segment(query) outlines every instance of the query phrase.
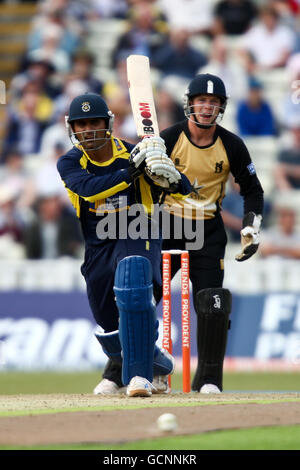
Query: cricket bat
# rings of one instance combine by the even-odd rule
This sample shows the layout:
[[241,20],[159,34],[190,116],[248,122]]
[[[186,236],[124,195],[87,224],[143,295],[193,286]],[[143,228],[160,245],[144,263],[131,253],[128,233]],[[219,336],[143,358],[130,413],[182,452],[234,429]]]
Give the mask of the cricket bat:
[[129,90],[130,100],[138,137],[141,138],[155,136],[159,136],[159,131],[157,118],[154,101],[149,60],[148,56],[138,55],[130,55],[127,59],[127,74]]

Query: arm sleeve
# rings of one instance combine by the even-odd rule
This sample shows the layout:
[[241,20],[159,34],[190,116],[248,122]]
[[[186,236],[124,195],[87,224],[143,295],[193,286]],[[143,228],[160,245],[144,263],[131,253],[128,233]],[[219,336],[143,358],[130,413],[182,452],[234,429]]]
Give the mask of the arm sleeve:
[[96,176],[83,169],[75,158],[64,156],[59,159],[57,164],[57,168],[66,188],[81,197],[86,201],[93,202],[97,200],[106,198],[126,189],[132,183],[132,178],[129,169],[122,169],[103,176]]
[[248,150],[242,139],[231,134],[234,138],[230,138],[230,145],[224,138],[223,142],[226,148],[230,164],[231,172],[235,178],[235,182],[240,185],[240,193],[244,201],[244,213],[253,212],[256,214],[263,214],[264,199],[262,186],[257,176],[256,171]]

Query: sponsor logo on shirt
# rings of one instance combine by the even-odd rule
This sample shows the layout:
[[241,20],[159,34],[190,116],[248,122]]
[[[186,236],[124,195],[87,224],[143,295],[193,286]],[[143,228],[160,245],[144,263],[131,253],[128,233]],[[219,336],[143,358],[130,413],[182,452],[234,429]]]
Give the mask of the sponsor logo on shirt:
[[256,174],[256,170],[254,164],[252,163],[248,165],[247,168],[250,174],[251,175],[252,175]]

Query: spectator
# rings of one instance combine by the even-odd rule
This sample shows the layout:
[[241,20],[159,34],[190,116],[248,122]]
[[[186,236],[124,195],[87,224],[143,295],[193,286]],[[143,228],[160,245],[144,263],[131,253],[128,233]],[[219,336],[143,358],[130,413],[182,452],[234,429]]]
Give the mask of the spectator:
[[137,137],[136,128],[133,117],[129,98],[127,73],[126,56],[124,57],[120,55],[116,64],[114,79],[106,81],[103,87],[103,96],[108,105],[110,110],[114,113],[115,117],[114,122],[114,128],[119,136],[132,143],[137,142]]
[[293,29],[295,29],[297,25],[298,18],[297,17],[299,10],[299,5],[297,5],[296,6],[297,0],[294,3],[289,0],[269,0],[269,3],[272,8],[274,8],[280,17],[281,20],[283,24],[285,24]]
[[44,94],[51,99],[54,99],[61,91],[60,85],[54,81],[53,77],[55,73],[55,68],[51,60],[33,59],[29,60],[27,56],[26,56],[21,67],[23,71],[13,77],[10,86],[10,97],[12,101],[19,98],[25,85],[30,82],[34,82],[39,88],[40,92]]
[[72,54],[73,48],[67,49],[67,46],[78,45],[79,38],[85,34],[88,28],[88,20],[93,18],[91,0],[83,2],[78,0],[44,0],[44,4],[47,3],[47,11],[44,13],[50,17],[52,21],[62,25],[67,32],[65,39],[64,45],[66,45],[66,50]]
[[81,48],[76,50],[72,56],[71,61],[72,65],[70,75],[74,79],[79,80],[85,83],[88,91],[97,93],[102,95],[103,86],[103,82],[101,81],[93,75],[93,69],[95,62],[95,57],[87,48]]
[[19,258],[25,256],[22,248],[24,224],[21,212],[16,207],[16,202],[19,194],[12,188],[5,184],[0,185],[0,257],[11,258]]
[[57,73],[66,74],[70,69],[70,59],[69,55],[60,45],[63,35],[64,31],[62,27],[54,24],[49,24],[46,29],[42,32],[41,37],[41,47],[28,52],[28,60],[45,60],[52,61]]
[[192,0],[162,0],[158,3],[166,17],[171,30],[177,30],[186,29],[193,35],[198,34],[196,35],[203,34],[210,37],[212,35],[213,17],[213,5],[211,0]]
[[277,256],[282,258],[299,259],[300,257],[300,234],[297,228],[297,213],[295,209],[287,205],[286,206],[282,204],[276,207],[276,225],[261,232],[260,255],[263,257]]
[[282,106],[278,110],[278,118],[283,128],[284,127],[288,127],[295,122],[300,122],[300,56],[300,52],[291,55],[287,63],[285,68],[287,79],[288,79],[287,92],[282,101]]
[[224,0],[218,2],[214,11],[215,21],[214,30],[216,35],[223,34],[233,36],[241,35],[246,32],[254,20],[257,16],[257,10],[253,0]]
[[91,8],[94,13],[95,17],[106,18],[126,19],[128,11],[128,2],[125,0],[91,0],[90,5],[91,3]]
[[34,17],[32,25],[32,30],[27,41],[28,51],[33,51],[42,47],[43,39],[43,32],[52,27],[58,27],[62,32],[59,44],[59,48],[64,51],[69,55],[73,53],[75,49],[79,47],[81,43],[81,39],[86,30],[86,25],[85,21],[87,13],[85,2],[76,2],[76,5],[68,0],[44,0],[40,5],[40,13]]
[[57,122],[68,107],[73,98],[79,93],[83,94],[84,93],[88,92],[88,86],[86,82],[82,80],[74,79],[71,77],[66,77],[62,93],[56,98],[53,104],[54,108],[53,116],[52,117],[54,122]]
[[128,81],[127,74],[127,66],[126,61],[127,57],[126,53],[125,55],[119,54],[115,67],[115,72],[114,79],[108,80],[105,83],[103,87],[103,96],[108,99],[112,97],[114,93],[119,93],[120,91],[127,96],[129,101]]
[[287,4],[288,3],[291,10],[294,14],[298,15],[300,11],[300,7],[299,0],[287,0]]
[[[6,180],[9,176],[11,174],[19,179],[22,173],[23,169],[23,158],[22,154],[12,147],[9,151],[0,162],[0,184]],[[19,188],[19,183],[17,185]]]
[[111,93],[108,97],[108,93],[106,96],[106,101],[109,108],[114,114],[114,132],[124,140],[128,140],[133,143],[137,142],[137,138],[136,127],[132,115],[131,107],[126,93],[120,88],[117,88],[114,93]]
[[258,22],[249,29],[241,38],[241,56],[249,73],[254,75],[257,71],[273,69],[285,66],[290,55],[293,49],[296,37],[294,32],[287,26],[281,24],[279,15],[272,7],[265,7],[260,10]]
[[210,73],[220,77],[224,82],[229,95],[232,101],[236,102],[237,100],[245,97],[248,86],[248,76],[245,70],[240,63],[231,55],[227,36],[219,35],[212,41],[211,48],[211,55],[207,64],[198,71],[198,73]]
[[62,154],[68,150],[70,146],[70,142],[66,127],[65,121],[65,117],[67,113],[66,109],[62,109],[60,114],[56,115],[56,119],[52,124],[47,127],[42,136],[41,140],[40,151],[41,161],[46,161],[44,160],[51,159],[56,154],[56,150],[60,148],[62,150]]
[[249,91],[246,100],[238,102],[237,111],[237,118],[238,132],[240,136],[273,136],[277,135],[276,122],[271,108],[267,101],[264,100],[262,93],[263,86],[260,81],[253,77],[249,78]]
[[67,256],[76,257],[81,247],[81,235],[78,230],[78,223],[76,217],[69,210],[65,208],[57,194],[48,193],[39,195],[36,205],[36,217],[31,223],[26,226],[24,233],[24,241],[27,259],[54,259],[63,256]]
[[[50,193],[55,194],[65,201],[69,206],[69,200],[67,199],[67,195],[65,189],[61,183],[57,169],[56,165],[59,157],[64,154],[66,148],[63,142],[56,141],[55,145],[51,147],[52,153],[50,154],[48,150],[47,158],[44,158],[32,177],[32,183],[35,199],[37,199],[39,194]],[[69,145],[67,148],[69,149]]]
[[300,189],[300,119],[292,125],[290,129],[291,133],[291,141],[287,147],[280,150],[275,168],[274,167],[275,184],[278,189],[282,191],[285,191],[293,189]]
[[29,173],[25,168],[23,155],[12,147],[5,156],[5,161],[0,167],[0,185],[3,185],[11,190],[16,197],[15,205],[18,210],[29,208],[34,199],[34,194]]
[[3,157],[5,160],[5,154],[13,147],[24,156],[31,154],[35,154],[39,152],[41,139],[43,133],[49,123],[50,118],[52,114],[52,104],[50,100],[44,100],[34,82],[29,82],[24,88],[20,100],[12,106],[8,107],[6,127],[5,132],[3,146]]
[[159,46],[163,44],[166,39],[167,29],[166,23],[162,22],[155,9],[149,2],[141,1],[131,10],[132,14],[131,20],[129,21],[128,30],[120,36],[112,53],[112,67],[115,68],[120,59],[126,57],[131,54],[142,54],[151,57]]
[[190,79],[194,77],[197,73],[197,71],[207,63],[207,58],[202,52],[192,47],[189,43],[189,32],[186,30],[172,30],[168,41],[157,50],[152,56],[152,66],[158,69],[164,76],[173,75]]
[[168,83],[165,84],[165,81],[163,80],[156,91],[156,107],[159,126],[160,130],[164,130],[177,122],[181,121],[185,118],[181,103],[177,102],[172,95],[169,90]]
[[296,52],[298,53],[293,53],[289,58],[285,67],[290,83],[293,84],[293,81],[299,80],[300,78],[300,52]]

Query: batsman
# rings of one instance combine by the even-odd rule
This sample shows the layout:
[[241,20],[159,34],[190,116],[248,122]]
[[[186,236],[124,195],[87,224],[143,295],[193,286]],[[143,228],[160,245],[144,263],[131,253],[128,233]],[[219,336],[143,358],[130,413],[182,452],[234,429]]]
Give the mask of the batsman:
[[[167,377],[174,371],[174,359],[169,353],[155,345],[158,338],[158,325],[155,299],[161,288],[160,256],[162,243],[161,238],[151,238],[151,229],[153,204],[158,204],[163,190],[179,199],[187,196],[191,191],[191,186],[187,178],[176,169],[171,159],[166,156],[164,143],[160,137],[146,138],[135,146],[112,135],[114,116],[101,96],[94,93],[87,93],[76,97],[72,101],[66,121],[69,134],[73,147],[58,160],[57,168],[80,222],[85,243],[85,255],[81,271],[86,281],[88,300],[97,325],[96,337],[108,359],[102,381],[95,387],[94,394],[112,394],[124,390],[129,397],[141,396],[148,397],[155,393],[166,393],[168,385]],[[135,223],[137,212],[131,210],[135,207],[139,209],[138,223],[148,230],[133,233],[128,230],[131,223]]]
[[[226,183],[230,173],[239,185],[244,204],[243,226],[241,228],[241,251],[236,256],[237,262],[243,262],[250,258],[257,251],[259,244],[259,232],[263,210],[263,191],[254,166],[246,146],[242,139],[220,125],[227,104],[228,98],[224,83],[219,77],[211,74],[199,74],[190,83],[184,95],[184,111],[186,119],[161,132],[161,136],[165,142],[168,154],[177,169],[188,177],[193,187],[193,193],[183,201],[175,201],[171,194],[166,196],[166,208],[177,206],[177,210],[170,215],[171,223],[171,236],[163,241],[163,250],[179,249],[185,251],[187,242],[191,245],[191,240],[175,238],[176,227],[184,225],[186,216],[192,218],[194,223],[199,216],[203,221],[203,243],[201,248],[189,249],[190,261],[190,275],[193,291],[193,302],[197,317],[197,338],[198,362],[192,385],[192,390],[204,393],[220,393],[223,389],[223,363],[225,355],[231,308],[231,292],[223,287],[224,273],[224,260],[227,238],[221,214],[223,197],[225,197]],[[180,268],[180,259],[174,255],[172,262],[172,278]]]

